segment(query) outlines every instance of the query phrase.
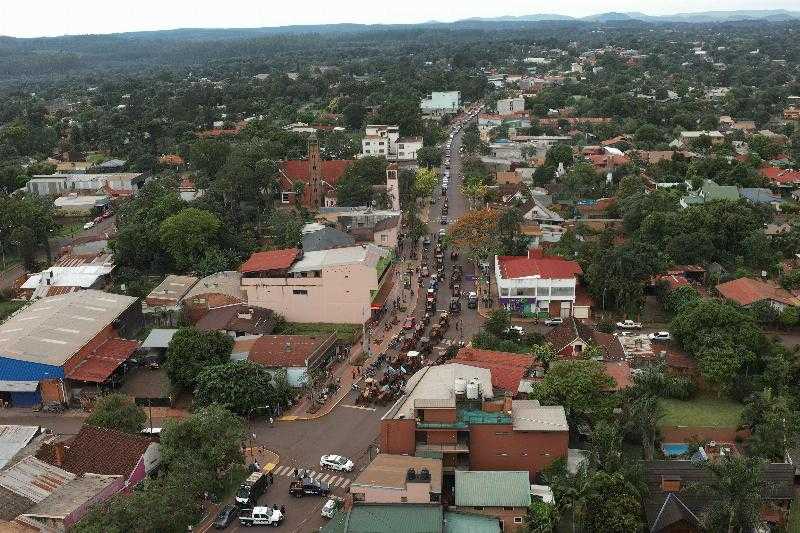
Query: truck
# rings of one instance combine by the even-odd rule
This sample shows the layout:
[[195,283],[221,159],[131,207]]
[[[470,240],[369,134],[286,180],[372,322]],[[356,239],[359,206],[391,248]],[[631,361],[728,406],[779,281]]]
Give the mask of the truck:
[[284,517],[280,510],[272,507],[262,506],[258,506],[251,508],[244,508],[240,510],[239,517],[239,522],[243,527],[260,526],[268,525],[266,526],[278,527],[282,522]]
[[250,474],[248,478],[241,484],[236,494],[235,499],[236,503],[241,506],[255,505],[258,499],[266,490],[269,485],[269,475],[259,471]]

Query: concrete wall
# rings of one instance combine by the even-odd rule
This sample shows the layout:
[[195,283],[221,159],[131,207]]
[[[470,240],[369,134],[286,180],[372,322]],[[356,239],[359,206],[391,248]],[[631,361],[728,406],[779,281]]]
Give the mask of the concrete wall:
[[496,425],[475,425],[470,427],[470,470],[528,470],[532,478],[544,468],[560,457],[566,457],[568,446],[568,432],[532,432],[514,431],[509,423]]
[[355,494],[363,494],[363,501],[367,503],[430,503],[430,483],[413,482],[409,482],[404,489],[392,487],[362,486],[351,486],[351,493]]

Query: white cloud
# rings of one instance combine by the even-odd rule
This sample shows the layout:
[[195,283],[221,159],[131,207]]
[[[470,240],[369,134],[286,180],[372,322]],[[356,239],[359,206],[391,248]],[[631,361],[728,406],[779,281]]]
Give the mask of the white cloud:
[[450,21],[471,17],[485,17],[542,13],[557,13],[580,17],[602,11],[641,11],[650,14],[662,14],[720,9],[798,9],[796,0],[769,0],[763,3],[752,0],[727,0],[723,7],[718,0],[665,0],[656,5],[640,0],[619,0],[605,9],[588,0],[575,0],[567,4],[510,0],[497,4],[483,0],[437,1],[412,0],[378,3],[356,0],[297,0],[293,2],[261,0],[136,0],[127,2],[102,0],[33,0],[0,0],[0,34],[22,37],[118,32],[195,27],[210,28],[233,27],[259,27],[301,24],[315,24],[349,22],[375,24],[410,23],[432,20]]

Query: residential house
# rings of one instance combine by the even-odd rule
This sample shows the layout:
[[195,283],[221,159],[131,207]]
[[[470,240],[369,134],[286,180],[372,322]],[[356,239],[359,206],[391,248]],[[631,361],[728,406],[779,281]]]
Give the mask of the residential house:
[[800,121],[800,107],[794,106],[790,106],[783,110],[783,117],[787,120]]
[[504,532],[519,532],[526,531],[525,518],[531,503],[531,489],[528,471],[455,471],[455,502],[454,509],[494,517],[498,519]]
[[[698,533],[706,531],[703,522],[705,515],[716,503],[708,491],[698,490],[692,487],[713,481],[711,472],[695,461],[678,460],[646,461],[645,466],[645,479],[648,486],[648,496],[645,503],[645,509],[649,531],[653,533]],[[794,495],[794,464],[772,463],[763,466],[762,505],[760,511],[761,519],[765,522],[775,525],[783,524]]]
[[[370,319],[375,305],[373,300],[385,283],[393,283],[392,255],[388,250],[371,244],[366,245],[305,253],[298,249],[289,249],[255,253],[241,266],[242,278],[241,283],[249,304],[271,309],[285,317],[288,321],[303,322],[346,323],[362,324]],[[385,302],[378,305],[381,310]]]
[[186,294],[182,300],[183,307],[191,321],[196,322],[210,309],[218,307],[246,301],[246,295],[241,286],[241,273],[237,271],[223,271],[201,278]]
[[0,470],[15,461],[15,457],[19,454],[41,433],[42,429],[40,426],[12,425],[0,425]]
[[399,126],[395,125],[367,125],[365,131],[365,135],[362,140],[362,156],[382,156],[389,160],[397,153],[397,143],[400,136]]
[[89,193],[101,191],[113,196],[127,196],[135,194],[145,183],[147,175],[142,173],[62,173],[49,175],[36,175],[25,184],[28,193],[41,196],[54,196],[72,192],[82,192]]
[[682,131],[677,140],[672,143],[677,146],[687,148],[694,142],[703,137],[709,138],[712,144],[716,145],[724,143],[725,137],[721,132],[717,131],[701,130],[703,131]]
[[788,291],[774,284],[750,278],[740,278],[716,286],[717,292],[723,297],[745,307],[749,307],[763,302],[769,304],[778,311],[782,311],[788,307],[800,307],[800,300]]
[[417,158],[417,153],[423,146],[423,137],[419,136],[414,137],[402,137],[398,139],[396,144],[397,150],[396,155],[392,160],[402,162],[414,162]]
[[568,430],[564,409],[560,406],[541,406],[536,400],[514,400],[509,397],[499,399],[495,397],[490,370],[458,363],[450,363],[445,365],[424,367],[411,376],[406,383],[403,394],[381,420],[380,449],[384,453],[442,458],[445,475],[460,470],[526,470],[532,478],[556,459],[567,456]]
[[235,303],[211,308],[194,324],[196,328],[203,331],[220,331],[234,338],[247,335],[268,335],[274,330],[276,323],[275,313],[271,310],[243,303]]
[[19,288],[19,297],[31,300],[89,289],[103,289],[108,283],[109,276],[115,267],[112,256],[109,252],[81,256],[73,255],[67,255],[60,257],[53,266],[39,273],[31,275]]
[[779,187],[797,187],[800,183],[800,170],[788,169],[772,166],[765,166],[760,169],[760,175],[767,179],[772,186]]
[[460,91],[434,91],[425,98],[421,99],[420,106],[422,113],[435,115],[452,114],[457,113],[461,104],[461,98]]
[[335,204],[335,186],[351,164],[353,160],[322,160],[319,144],[313,137],[308,144],[308,159],[300,160],[285,160],[280,163],[278,178],[280,189],[280,204],[295,205],[301,205],[311,210],[317,210],[321,207]]
[[293,387],[302,387],[307,383],[311,372],[323,369],[339,354],[335,333],[327,336],[303,335],[267,335],[243,337],[237,339],[232,350],[231,360],[247,360],[265,367],[274,373],[281,371],[285,372],[289,384]]
[[573,317],[569,317],[549,332],[546,336],[546,340],[552,344],[557,354],[562,357],[569,358],[580,357],[583,351],[589,346],[596,346],[600,348],[605,360],[622,360],[625,355],[623,348],[618,338],[613,335],[601,332],[584,322]]
[[473,514],[445,511],[440,504],[372,504],[355,502],[351,508],[339,512],[320,529],[321,533],[376,533],[390,530],[395,533],[501,533],[500,525],[497,519]]
[[0,394],[14,406],[30,406],[50,402],[68,402],[83,386],[107,382],[140,345],[136,342],[122,338],[136,333],[144,323],[138,298],[89,289],[83,291],[42,298],[19,311],[0,326]]
[[694,205],[701,205],[705,203],[716,201],[738,201],[740,198],[740,193],[737,186],[729,185],[720,186],[715,182],[705,178],[701,189],[681,198],[680,205],[684,208]]
[[515,396],[522,393],[521,387],[525,387],[523,381],[542,365],[531,355],[479,349],[470,347],[465,347],[460,349],[458,353],[451,361],[456,363],[490,370],[493,388],[499,391],[503,391],[506,395]]
[[521,97],[514,98],[500,99],[497,102],[496,107],[497,113],[501,116],[511,115],[520,112],[524,112],[525,108],[525,99]]
[[377,455],[369,465],[361,471],[349,487],[349,491],[355,502],[378,503],[407,503],[411,504],[438,503],[442,501],[442,460],[438,459],[381,453]]
[[147,308],[164,308],[177,309],[182,300],[191,289],[200,279],[193,276],[167,275],[164,280],[149,293],[144,301]]
[[589,309],[576,305],[576,288],[578,284],[577,277],[582,274],[581,266],[576,262],[553,256],[545,256],[541,249],[533,249],[528,251],[528,256],[495,256],[495,273],[500,305],[512,311],[528,314],[544,314],[557,317],[583,316],[588,317]]
[[57,215],[65,217],[71,217],[94,216],[106,209],[111,205],[111,198],[106,194],[80,194],[76,192],[68,192],[56,198],[53,203],[56,209]]
[[478,116],[478,127],[482,129],[487,129],[497,127],[503,124],[503,118],[501,115],[485,113],[480,113]]
[[159,443],[149,436],[131,434],[118,430],[84,425],[74,437],[67,441],[60,441],[43,445],[36,454],[37,459],[79,476],[91,474],[121,476],[124,481],[120,490],[130,491],[158,467],[161,459]]

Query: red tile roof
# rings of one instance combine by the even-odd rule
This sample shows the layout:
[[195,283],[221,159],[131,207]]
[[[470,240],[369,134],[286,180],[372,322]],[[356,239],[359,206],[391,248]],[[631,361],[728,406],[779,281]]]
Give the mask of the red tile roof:
[[787,291],[775,285],[750,278],[740,278],[716,286],[717,291],[724,297],[741,305],[749,305],[759,301],[772,300],[790,306],[800,306],[800,300]]
[[786,185],[800,184],[800,170],[787,169],[771,166],[765,166],[760,169],[760,174],[775,184]]
[[460,350],[452,362],[490,370],[492,379],[492,385],[501,389],[514,393],[518,391],[520,382],[525,376],[529,368],[536,366],[537,362],[532,356],[513,353],[478,349],[466,347]]
[[139,342],[117,338],[109,338],[93,351],[86,353],[77,353],[65,363],[64,368],[65,376],[70,379],[80,381],[99,383],[105,382],[121,364],[127,360],[139,346]]
[[[321,172],[322,179],[333,188],[338,181],[344,174],[347,169],[353,162],[353,160],[323,160]],[[288,160],[281,163],[281,169],[283,173],[291,182],[300,181],[305,183],[309,182],[310,168],[308,160]]]
[[285,249],[259,252],[254,252],[251,256],[240,268],[240,272],[244,273],[251,272],[271,271],[276,270],[280,271],[289,269],[298,257],[300,250],[296,248]]
[[502,277],[508,279],[538,276],[542,278],[553,278],[560,279],[573,278],[582,273],[580,265],[576,262],[553,256],[538,256],[531,251],[530,257],[510,256],[499,256],[498,261]]
[[63,463],[58,465],[55,458],[55,445],[44,444],[36,455],[38,459],[78,475],[88,473],[104,475],[120,475],[127,479],[131,474],[153,440],[148,437],[130,434],[116,430],[84,425],[76,436],[66,446]]
[[617,337],[611,334],[603,333],[595,329],[591,326],[573,317],[568,317],[560,325],[555,327],[545,336],[546,340],[552,344],[557,354],[577,339],[581,340],[586,344],[597,344],[602,350],[606,358],[612,360],[620,359],[624,357],[624,351]]
[[295,367],[304,367],[312,357],[324,354],[336,342],[336,338],[333,334],[328,337],[322,336],[294,335],[264,335],[255,340],[249,350],[248,360],[255,363],[274,368]]
[[613,390],[618,391],[626,388],[630,386],[632,382],[632,374],[630,365],[626,362],[622,361],[604,361],[603,364],[605,372],[614,380]]
[[682,286],[687,286],[691,283],[682,275],[668,274],[666,275],[659,275],[654,278],[654,282],[666,282],[671,290],[675,289]]

